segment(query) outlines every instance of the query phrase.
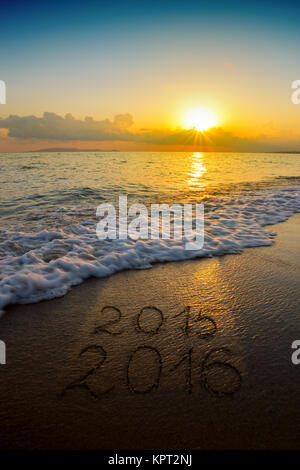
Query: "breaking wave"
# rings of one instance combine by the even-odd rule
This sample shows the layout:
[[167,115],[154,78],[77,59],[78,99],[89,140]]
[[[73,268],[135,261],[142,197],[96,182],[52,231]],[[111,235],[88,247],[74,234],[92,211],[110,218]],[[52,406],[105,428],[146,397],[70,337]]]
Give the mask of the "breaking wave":
[[[203,249],[191,251],[185,249],[185,240],[150,239],[146,240],[98,240],[95,229],[96,219],[92,217],[83,219],[71,224],[52,230],[43,228],[39,231],[26,232],[4,229],[0,231],[0,312],[9,304],[18,303],[30,303],[62,296],[73,286],[92,276],[101,278],[126,269],[150,269],[153,263],[240,253],[247,247],[270,246],[274,241],[275,233],[267,230],[265,226],[285,221],[293,214],[300,211],[300,186],[284,188],[258,190],[233,196],[206,198],[204,202],[205,210],[205,221],[204,244]],[[91,212],[87,211],[86,216],[90,216]],[[77,210],[72,208],[72,215]]]

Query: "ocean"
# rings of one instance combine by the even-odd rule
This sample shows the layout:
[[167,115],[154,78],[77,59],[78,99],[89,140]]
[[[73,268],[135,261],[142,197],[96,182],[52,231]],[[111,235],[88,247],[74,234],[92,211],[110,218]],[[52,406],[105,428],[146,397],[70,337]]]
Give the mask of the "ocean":
[[[0,216],[0,310],[13,303],[31,303],[64,295],[71,287],[80,283],[91,276],[104,277],[125,269],[149,269],[154,263],[241,253],[247,247],[273,245],[276,235],[268,225],[285,221],[295,213],[300,212],[300,154],[196,153],[162,152],[74,152],[38,153],[0,154]],[[128,203],[142,203],[148,206],[152,203],[203,203],[205,214],[204,245],[200,250],[185,250],[184,240],[171,239],[141,240],[99,240],[96,235],[96,209],[99,204],[106,203],[117,205],[120,195],[128,196]]]

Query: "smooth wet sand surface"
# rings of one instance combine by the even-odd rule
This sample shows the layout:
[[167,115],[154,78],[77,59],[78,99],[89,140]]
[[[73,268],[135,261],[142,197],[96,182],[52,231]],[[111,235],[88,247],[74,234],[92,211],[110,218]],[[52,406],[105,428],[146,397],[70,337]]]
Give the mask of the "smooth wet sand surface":
[[300,215],[295,215],[287,222],[272,227],[278,234],[272,247],[246,249],[243,254],[191,261],[156,265],[150,270],[122,272],[103,280],[92,279],[75,288],[65,297],[37,304],[10,307],[0,321],[0,337],[7,345],[7,365],[0,365],[0,448],[157,449],[300,448],[300,368],[291,363],[291,343],[300,337],[300,249],[299,245]]

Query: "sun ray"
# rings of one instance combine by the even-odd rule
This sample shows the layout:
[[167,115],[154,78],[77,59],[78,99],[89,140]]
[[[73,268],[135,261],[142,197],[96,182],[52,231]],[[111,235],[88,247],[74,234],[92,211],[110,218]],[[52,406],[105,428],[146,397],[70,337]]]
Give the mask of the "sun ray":
[[189,129],[194,129],[198,132],[203,132],[210,128],[215,126],[217,122],[215,117],[213,113],[209,109],[203,108],[195,108],[190,110],[185,113],[183,122],[184,128]]

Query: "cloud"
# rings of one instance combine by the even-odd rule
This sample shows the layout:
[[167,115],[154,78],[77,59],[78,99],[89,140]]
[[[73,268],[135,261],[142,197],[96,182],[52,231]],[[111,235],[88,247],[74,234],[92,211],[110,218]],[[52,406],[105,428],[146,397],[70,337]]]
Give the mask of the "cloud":
[[112,122],[108,119],[97,121],[91,117],[87,117],[83,120],[78,120],[70,114],[66,114],[64,118],[54,113],[45,112],[42,117],[28,116],[23,117],[12,115],[4,119],[0,119],[0,128],[4,128],[8,129],[8,136],[16,138],[27,139],[32,138],[36,139],[57,140],[67,141],[72,140],[98,140],[117,140],[124,137],[127,139],[127,129],[132,125],[133,120],[130,114],[117,115]]
[[9,137],[17,139],[30,139],[64,141],[117,141],[164,145],[197,145],[205,147],[211,147],[222,150],[226,149],[240,151],[261,151],[266,150],[271,146],[264,139],[260,140],[243,138],[234,135],[220,128],[216,128],[204,133],[198,133],[193,130],[187,130],[180,128],[174,130],[166,129],[144,129],[134,132],[130,130],[133,124],[133,117],[129,114],[120,114],[115,116],[113,120],[106,119],[101,121],[95,120],[91,117],[87,117],[83,120],[77,119],[68,113],[63,117],[55,113],[45,112],[42,117],[10,115],[6,118],[0,118],[0,129],[7,129]]

